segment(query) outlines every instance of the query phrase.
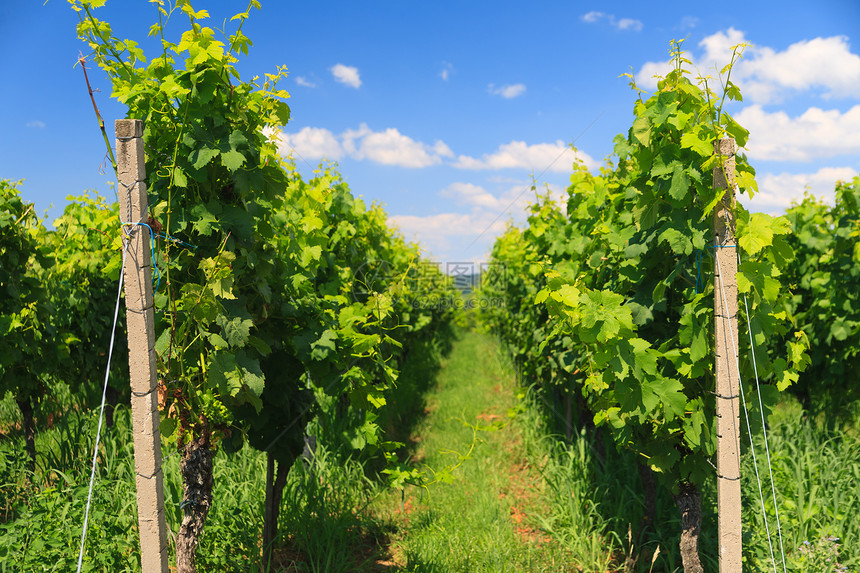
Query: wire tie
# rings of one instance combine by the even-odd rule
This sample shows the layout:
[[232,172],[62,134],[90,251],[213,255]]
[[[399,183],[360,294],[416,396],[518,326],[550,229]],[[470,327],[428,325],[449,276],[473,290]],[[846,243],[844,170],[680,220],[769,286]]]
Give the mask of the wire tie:
[[197,246],[184,242],[179,239],[163,233],[157,233],[156,236],[160,237],[183,246],[189,247],[195,250],[199,249]]
[[127,192],[131,192],[132,189],[137,185],[139,181],[135,179],[131,184],[127,184],[119,180],[119,184],[126,189]]
[[136,472],[138,476],[139,476],[145,479],[150,479],[156,475],[163,470],[163,462],[168,459],[180,453],[178,450],[166,456],[162,457],[162,463],[158,470],[154,473],[149,475],[149,476]]
[[136,392],[132,391],[131,394],[136,397],[145,397],[150,395],[154,392],[159,389],[159,386],[157,385],[150,390],[146,392]]
[[151,479],[156,476],[156,475],[162,471],[161,467],[153,473],[148,475],[145,475],[138,472],[136,472],[136,475],[144,479]]
[[[155,237],[156,235],[151,226],[146,223],[140,222],[135,223],[129,222],[121,222],[121,227],[124,228],[129,226],[134,227],[140,226],[149,229],[151,238],[151,256],[152,266],[155,270],[156,278],[156,285],[153,294],[157,293],[160,285],[161,275],[160,271],[155,263],[155,254],[156,250],[155,243]],[[134,230],[128,232],[127,237],[131,239]]]
[[703,255],[708,249],[727,248],[737,248],[737,245],[711,245],[703,249],[699,249],[696,257],[697,271],[695,293],[696,295],[699,294],[699,288],[701,269],[701,260]]
[[714,394],[717,398],[726,399],[735,399],[740,398],[740,395],[733,395],[725,396],[720,394],[714,393]]
[[150,306],[141,310],[129,308],[127,306],[126,310],[135,314],[141,315],[145,314],[148,310],[154,310],[154,306]]
[[180,382],[179,380],[172,380],[174,381],[164,382],[157,384],[150,390],[146,392],[137,392],[131,391],[132,395],[139,397],[143,397],[147,396],[151,394],[158,389],[167,387],[168,385],[173,384]]
[[728,477],[720,474],[716,465],[708,458],[706,460],[711,467],[717,472],[716,474],[719,479],[723,479],[733,481],[737,481],[741,479],[741,476],[735,477]]

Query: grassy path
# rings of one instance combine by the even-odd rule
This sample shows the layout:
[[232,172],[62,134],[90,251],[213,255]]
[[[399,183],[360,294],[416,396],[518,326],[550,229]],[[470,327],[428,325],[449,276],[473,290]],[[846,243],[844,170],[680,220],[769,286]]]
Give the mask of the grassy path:
[[[479,333],[467,332],[457,342],[438,376],[438,387],[428,398],[426,419],[417,426],[413,439],[415,446],[414,460],[438,473],[439,482],[431,485],[428,492],[414,487],[407,489],[403,498],[397,495],[387,499],[384,510],[397,525],[399,532],[392,545],[394,570],[419,573],[432,572],[530,572],[578,570],[564,564],[569,560],[550,537],[539,533],[527,517],[544,499],[539,472],[526,461],[522,430],[510,414],[518,405],[513,373],[505,367],[495,340]],[[453,479],[445,479],[448,469]]]

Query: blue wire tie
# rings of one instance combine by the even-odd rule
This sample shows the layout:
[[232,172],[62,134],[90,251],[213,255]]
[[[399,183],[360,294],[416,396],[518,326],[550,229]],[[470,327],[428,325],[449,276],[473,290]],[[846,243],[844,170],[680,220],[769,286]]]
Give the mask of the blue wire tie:
[[197,246],[184,242],[176,238],[163,233],[157,233],[156,236],[163,238],[172,242],[192,249],[197,250]]
[[157,293],[160,285],[161,274],[155,262],[155,237],[156,235],[150,225],[143,223],[122,223],[122,227],[129,226],[140,226],[145,227],[150,230],[151,244],[151,257],[152,265],[155,270],[156,278],[156,285],[153,294]]
[[698,250],[696,262],[697,266],[697,272],[695,292],[696,295],[699,294],[699,289],[701,269],[701,262],[702,256],[706,249],[729,248],[737,248],[737,245],[712,245],[702,249]]

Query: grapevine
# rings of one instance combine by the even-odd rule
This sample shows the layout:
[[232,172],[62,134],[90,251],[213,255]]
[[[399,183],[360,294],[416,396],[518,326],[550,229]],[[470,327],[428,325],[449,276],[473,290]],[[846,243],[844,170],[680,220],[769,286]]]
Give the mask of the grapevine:
[[[549,331],[537,347],[517,343],[527,369],[549,354],[567,376],[577,372],[577,383],[597,426],[609,428],[617,447],[637,452],[665,487],[671,489],[680,507],[699,503],[699,488],[713,473],[714,436],[712,309],[713,286],[704,264],[711,238],[711,215],[724,193],[712,185],[710,171],[722,161],[712,142],[729,135],[743,147],[749,134],[723,108],[726,99],[741,99],[740,91],[730,80],[730,71],[744,46],[734,48],[731,61],[723,70],[723,94],[712,92],[707,76],[690,81],[680,41],[672,44],[673,69],[658,84],[658,91],[646,100],[640,94],[634,106],[634,120],[627,135],[615,138],[615,160],[595,176],[579,165],[572,176],[565,218],[547,197],[534,206],[525,231],[525,253],[519,254],[506,236],[495,246],[494,259],[507,268],[520,258],[526,262],[525,295],[538,291],[533,300],[550,315],[526,309],[508,297],[511,321],[523,331]],[[739,291],[749,299],[751,329],[757,343],[790,330],[788,298],[779,278],[794,255],[785,237],[790,231],[786,218],[750,213],[735,202],[736,230],[742,258],[738,279]],[[763,352],[758,361],[759,373],[781,391],[797,379],[797,370],[806,367],[805,338],[790,339],[780,356],[769,362]],[[739,191],[751,196],[757,191],[753,169],[742,154],[737,161]],[[697,551],[682,551],[686,570],[701,570]],[[773,405],[776,393],[769,390],[767,408]],[[509,341],[524,340],[501,330]]]

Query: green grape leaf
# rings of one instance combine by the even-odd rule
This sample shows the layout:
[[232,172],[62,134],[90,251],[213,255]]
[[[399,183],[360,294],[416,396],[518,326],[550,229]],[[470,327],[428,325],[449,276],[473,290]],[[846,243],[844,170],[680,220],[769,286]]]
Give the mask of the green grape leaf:
[[676,164],[673,174],[669,191],[671,197],[679,201],[685,198],[688,192],[690,181],[685,169],[680,164]]
[[230,149],[221,153],[221,162],[231,173],[242,167],[246,161],[245,156],[240,152],[234,149]]
[[651,124],[647,118],[639,117],[634,120],[631,130],[632,138],[639,142],[643,147],[649,147],[651,139]]

